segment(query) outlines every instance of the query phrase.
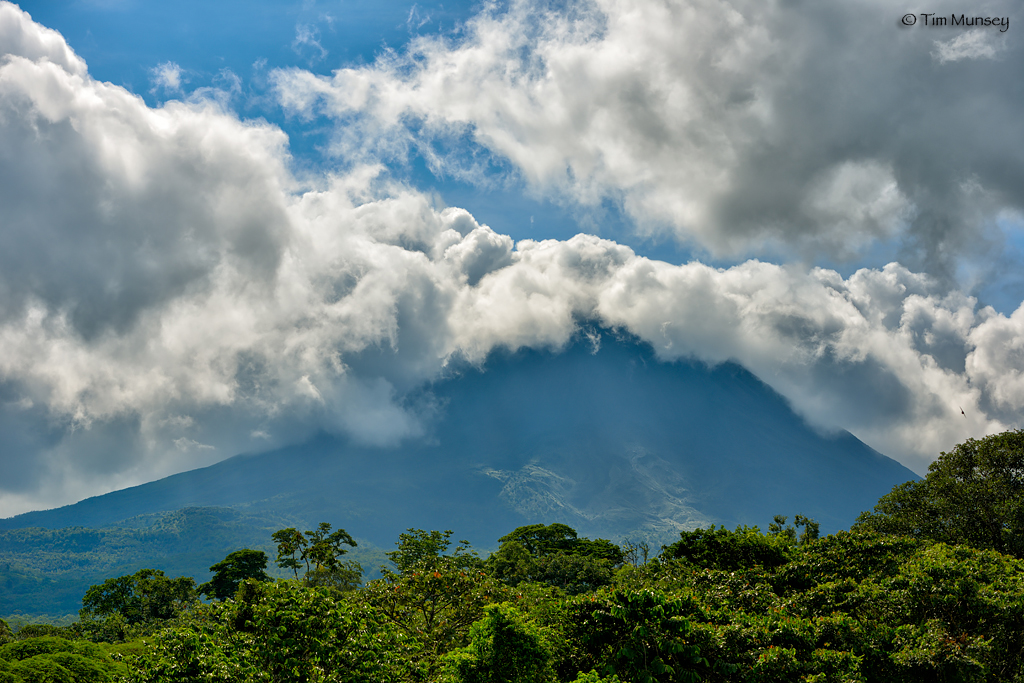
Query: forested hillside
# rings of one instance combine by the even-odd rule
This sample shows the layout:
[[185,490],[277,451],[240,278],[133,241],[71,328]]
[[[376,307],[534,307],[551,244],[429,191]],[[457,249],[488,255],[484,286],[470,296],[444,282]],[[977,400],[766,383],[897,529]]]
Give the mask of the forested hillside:
[[[46,616],[48,622],[66,615],[77,615],[84,592],[91,585],[112,576],[131,573],[146,567],[156,566],[173,575],[186,575],[203,580],[208,567],[225,556],[225,549],[248,547],[270,552],[274,547],[270,534],[277,529],[303,523],[301,518],[270,513],[264,510],[253,513],[226,508],[187,508],[173,512],[144,515],[102,528],[73,527],[58,529],[31,528],[0,531],[0,616],[13,617],[22,614],[33,621]],[[364,541],[354,552],[354,557],[373,570],[385,560],[382,550]],[[271,571],[278,576],[286,575],[272,566]]]
[[[966,442],[938,458],[925,480],[894,488],[850,530],[820,537],[818,524],[807,516],[776,517],[764,532],[755,527],[686,530],[655,554],[647,545],[586,538],[564,524],[520,526],[498,539],[498,549],[485,559],[447,532],[410,529],[400,536],[379,579],[360,582],[362,567],[350,559],[359,542],[326,522],[308,531],[288,527],[272,533],[272,557],[254,549],[232,553],[211,567],[212,580],[202,585],[151,568],[103,581],[86,590],[79,622],[66,627],[1,628],[0,681],[118,681],[130,683],[373,681],[643,683],[655,681],[826,681],[903,682],[1024,680],[1024,430]],[[270,560],[292,578],[274,581],[265,571]]]

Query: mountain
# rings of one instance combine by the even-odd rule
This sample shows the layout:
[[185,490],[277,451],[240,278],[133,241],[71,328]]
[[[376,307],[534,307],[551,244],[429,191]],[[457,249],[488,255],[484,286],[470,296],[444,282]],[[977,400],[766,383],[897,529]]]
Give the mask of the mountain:
[[[494,352],[483,368],[460,366],[409,398],[410,404],[438,407],[429,436],[389,449],[369,447],[323,433],[307,443],[261,453],[240,455],[211,466],[53,509],[0,520],[0,529],[87,527],[108,529],[129,518],[154,519],[183,508],[230,508],[249,519],[267,518],[299,525],[328,521],[381,548],[389,548],[405,528],[449,529],[481,548],[494,548],[497,538],[523,523],[563,521],[589,536],[649,541],[656,546],[677,536],[679,530],[712,524],[765,526],[775,514],[803,514],[819,520],[824,534],[847,526],[897,484],[917,475],[846,433],[825,436],[807,425],[777,393],[739,365],[657,361],[651,348],[636,339],[605,331],[581,338],[562,352],[530,350]],[[240,546],[226,543],[205,553],[195,576],[205,581],[207,566]]]
[[324,434],[309,442],[263,453],[239,455],[211,466],[53,509],[0,520],[0,528],[106,526],[134,516],[189,507],[218,506],[273,510],[328,520],[387,545],[407,526],[448,528],[488,546],[513,525],[535,521],[563,521],[591,534],[649,536],[710,523],[765,525],[772,515],[800,513],[816,518],[825,532],[844,528],[895,484],[917,478],[915,474],[846,433],[822,436],[792,411],[785,400],[750,373],[736,364],[661,363],[646,344],[604,331],[597,340],[582,339],[561,353],[530,350],[494,353],[484,368],[461,367],[409,399],[441,406],[431,435],[391,449],[369,447]]

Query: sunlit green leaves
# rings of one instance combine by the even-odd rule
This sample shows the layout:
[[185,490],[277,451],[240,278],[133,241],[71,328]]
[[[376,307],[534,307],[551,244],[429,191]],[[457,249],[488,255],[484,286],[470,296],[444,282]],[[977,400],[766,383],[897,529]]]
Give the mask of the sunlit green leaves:
[[964,544],[1024,557],[1024,430],[1015,430],[989,436],[979,440],[969,439],[933,462],[925,479],[900,485],[881,498],[872,513],[865,513],[858,521],[859,526],[890,534],[911,536],[954,544]]

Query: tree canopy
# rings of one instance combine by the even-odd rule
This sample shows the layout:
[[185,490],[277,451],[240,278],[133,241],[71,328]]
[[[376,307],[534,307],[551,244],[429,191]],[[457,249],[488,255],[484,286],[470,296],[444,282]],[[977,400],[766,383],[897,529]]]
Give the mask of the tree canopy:
[[293,570],[294,576],[298,580],[300,570],[305,569],[302,579],[308,585],[324,586],[342,590],[353,590],[361,581],[362,569],[358,562],[350,561],[343,562],[340,558],[348,551],[342,545],[356,547],[357,543],[343,528],[332,532],[331,523],[321,522],[316,529],[301,532],[294,528],[281,529],[271,536],[278,546],[277,564],[282,568]]
[[468,541],[460,541],[451,555],[445,554],[451,544],[452,531],[426,531],[422,529],[410,528],[405,532],[400,534],[396,550],[385,553],[401,574],[406,575],[418,570],[432,569],[440,563],[450,564],[457,567],[464,568],[480,564],[480,560],[475,553],[469,551],[470,546]]
[[253,579],[259,581],[268,581],[272,579],[265,571],[268,559],[265,552],[249,549],[242,549],[231,553],[223,560],[210,567],[213,576],[209,582],[202,584],[199,588],[200,594],[219,600],[225,600],[235,595],[241,582],[247,579]]
[[524,582],[540,582],[555,586],[573,595],[609,583],[614,570],[625,561],[625,555],[620,547],[605,539],[580,538],[575,530],[564,524],[555,523],[550,525],[536,524],[523,526],[500,538],[500,547],[488,560],[488,565],[495,576],[511,586]]
[[195,581],[190,577],[169,578],[162,571],[154,569],[142,569],[134,574],[108,579],[101,584],[91,586],[82,598],[83,607],[81,613],[83,618],[110,617],[116,615],[131,626],[149,621],[170,619],[198,600]]
[[1013,430],[976,440],[971,438],[941,456],[930,465],[926,478],[900,485],[881,498],[872,512],[862,514],[856,523],[857,527],[889,534],[925,538],[952,544],[963,544],[982,549],[990,549],[1024,558],[1024,430]]
[[681,532],[679,540],[663,548],[661,557],[667,559],[682,560],[705,568],[731,571],[759,566],[771,568],[788,563],[792,554],[788,536],[783,534],[762,534],[758,528],[742,526],[733,531],[713,525],[709,528]]

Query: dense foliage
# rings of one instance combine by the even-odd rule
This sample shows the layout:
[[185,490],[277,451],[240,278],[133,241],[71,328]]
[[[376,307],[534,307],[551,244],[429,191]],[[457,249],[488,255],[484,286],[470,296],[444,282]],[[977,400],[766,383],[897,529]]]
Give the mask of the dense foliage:
[[[688,530],[650,561],[634,547],[583,538],[563,524],[524,526],[501,538],[499,550],[484,560],[461,541],[452,548],[451,532],[410,529],[400,537],[380,578],[360,585],[323,580],[322,572],[338,570],[350,536],[325,524],[307,533],[285,528],[276,534],[279,561],[293,571],[291,580],[267,581],[257,551],[236,552],[211,568],[237,584],[237,591],[210,604],[197,602],[195,583],[148,569],[102,582],[86,592],[81,622],[71,627],[25,627],[13,633],[0,621],[0,682],[72,681],[292,683],[367,682],[510,683],[827,682],[1024,681],[1024,561],[993,547],[998,536],[1005,551],[1015,548],[1020,499],[1013,497],[1018,432],[962,445],[941,460],[914,494],[924,504],[899,507],[907,487],[899,487],[853,530],[819,538],[813,519],[776,517],[765,534],[755,527]],[[1002,526],[980,535],[958,518],[938,527],[896,524],[909,510],[932,522],[942,515],[994,514]]]
[[234,596],[243,581],[250,579],[258,581],[268,581],[272,579],[266,572],[268,558],[265,552],[249,549],[242,549],[231,553],[223,560],[210,567],[210,571],[213,575],[210,581],[200,586],[198,590],[200,594],[216,600],[225,600]]
[[499,539],[500,547],[488,560],[488,565],[495,577],[512,586],[525,582],[540,582],[559,587],[571,595],[583,592],[611,583],[614,568],[622,565],[625,559],[622,549],[605,539],[592,540],[578,537],[577,532],[566,525],[557,523],[548,525],[537,524],[521,527]]
[[331,586],[341,590],[349,590],[358,585],[363,569],[356,563],[349,561],[343,562],[340,558],[348,552],[342,545],[354,547],[358,544],[346,531],[342,529],[331,532],[331,524],[323,522],[315,530],[299,531],[294,528],[281,529],[272,535],[278,546],[277,564],[282,568],[294,572],[294,579],[299,579],[299,570],[304,570],[302,580],[307,585]]
[[107,649],[100,645],[82,640],[42,636],[11,642],[0,647],[0,682],[7,683],[105,683],[123,680],[128,671],[124,666],[115,661]]
[[1024,557],[1024,429],[988,436],[981,440],[969,439],[933,462],[925,479],[902,484],[881,498],[873,513],[865,513],[858,519],[858,526],[891,534],[914,536],[949,543],[958,543]]

